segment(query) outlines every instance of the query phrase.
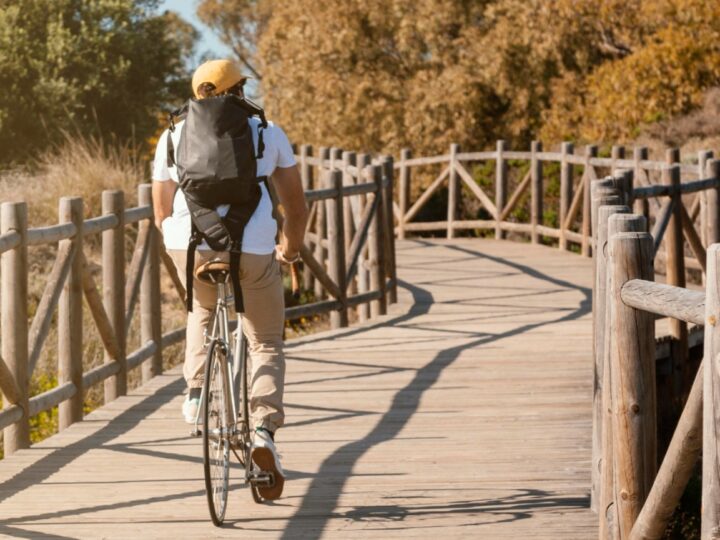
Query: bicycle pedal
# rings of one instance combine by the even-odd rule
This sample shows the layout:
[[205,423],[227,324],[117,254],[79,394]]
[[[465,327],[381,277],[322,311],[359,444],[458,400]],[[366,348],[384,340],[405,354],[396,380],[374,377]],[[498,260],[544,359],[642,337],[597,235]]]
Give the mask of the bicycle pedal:
[[255,485],[259,485],[263,487],[274,487],[275,483],[275,479],[273,473],[269,472],[256,473],[258,474],[253,478],[251,478],[251,482]]
[[197,429],[199,430],[193,430],[190,432],[190,436],[196,438],[203,436],[201,435],[203,434],[201,429]]

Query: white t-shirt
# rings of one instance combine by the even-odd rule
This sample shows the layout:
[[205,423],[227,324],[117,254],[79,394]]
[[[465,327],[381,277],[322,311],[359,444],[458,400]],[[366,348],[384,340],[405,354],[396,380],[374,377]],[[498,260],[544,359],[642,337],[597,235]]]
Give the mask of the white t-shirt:
[[[261,183],[262,196],[258,206],[247,224],[243,235],[242,252],[261,255],[269,254],[274,251],[277,225],[272,215],[272,202],[265,184]],[[268,127],[263,130],[264,150],[263,157],[257,161],[257,176],[271,176],[276,167],[287,168],[296,164],[292,148],[286,135],[280,127],[268,121]],[[184,194],[178,189],[175,195],[172,214],[162,222],[164,242],[167,249],[187,250],[191,234],[191,219]],[[169,181],[179,182],[176,167],[168,167],[167,156],[167,137],[170,130],[165,130],[158,141],[153,165],[152,180],[160,182]],[[176,155],[184,122],[178,122],[172,136]],[[249,120],[257,153],[259,119],[253,117]],[[222,205],[216,209],[222,217],[227,213],[230,205]],[[209,250],[207,243],[203,242],[197,249]]]

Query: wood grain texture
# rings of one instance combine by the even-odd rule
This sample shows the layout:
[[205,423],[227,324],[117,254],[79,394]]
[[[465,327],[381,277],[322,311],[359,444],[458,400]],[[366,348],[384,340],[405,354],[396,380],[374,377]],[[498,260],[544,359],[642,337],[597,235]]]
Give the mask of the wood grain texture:
[[705,296],[704,292],[642,280],[630,280],[621,288],[621,297],[625,305],[660,315],[673,318],[703,326],[705,322]]
[[[28,401],[29,385],[28,360],[28,309],[27,302],[28,280],[27,237],[27,207],[25,203],[3,203],[0,207],[0,234],[4,235],[13,232],[19,235],[18,245],[12,250],[4,252],[0,258],[0,297],[1,301],[0,318],[1,336],[0,353],[12,375],[16,387],[19,391],[19,396],[15,403],[26,413],[29,409]],[[3,434],[5,456],[9,455],[19,449],[28,447],[30,443],[28,418],[26,414],[22,420],[4,429]]]
[[58,307],[58,386],[71,383],[75,391],[71,399],[60,404],[58,412],[59,418],[59,429],[65,429],[72,423],[82,420],[83,414],[83,317],[82,306],[83,290],[82,284],[83,262],[81,255],[83,249],[82,228],[84,207],[82,198],[63,198],[60,202],[59,211],[60,221],[73,223],[78,232],[72,241],[74,247],[71,266],[64,284]]
[[238,538],[459,538],[573,540],[597,537],[597,520],[589,510],[591,393],[590,261],[547,247],[488,239],[398,241],[399,300],[386,317],[361,326],[307,336],[287,343],[286,424],[276,435],[287,476],[283,498],[272,505],[255,505],[248,491],[238,485],[239,474],[233,466],[227,527],[219,529],[210,524],[202,479],[202,449],[199,440],[190,438],[180,415],[184,384],[179,368],[168,371],[47,440],[0,462],[1,536],[31,538]]
[[702,495],[702,515],[701,536],[702,540],[714,540],[720,537],[720,451],[717,444],[720,439],[720,323],[720,288],[718,282],[720,278],[720,245],[714,244],[708,248],[708,274],[706,294],[706,317],[707,323],[705,327],[703,387],[703,440]]
[[607,270],[608,254],[607,246],[608,238],[608,222],[611,216],[618,214],[629,214],[629,209],[624,205],[604,205],[598,208],[596,239],[595,243],[598,247],[594,259],[593,322],[595,370],[593,380],[593,444],[592,465],[591,508],[600,514],[602,527],[604,511],[610,504],[603,505],[603,469],[610,460],[603,459],[604,451],[603,443],[605,426],[605,412],[603,406],[603,396],[606,391],[604,385],[610,381],[605,375],[606,365],[606,334],[608,330],[607,303],[607,292],[608,274]]
[[621,539],[629,538],[629,534],[644,502],[650,486],[646,484],[648,476],[654,475],[656,446],[655,383],[654,356],[655,352],[654,321],[650,314],[625,306],[620,297],[622,286],[631,279],[652,279],[652,239],[648,233],[620,233],[610,239],[610,267],[612,272],[610,298],[612,341],[610,347],[613,414],[614,465],[617,515]]

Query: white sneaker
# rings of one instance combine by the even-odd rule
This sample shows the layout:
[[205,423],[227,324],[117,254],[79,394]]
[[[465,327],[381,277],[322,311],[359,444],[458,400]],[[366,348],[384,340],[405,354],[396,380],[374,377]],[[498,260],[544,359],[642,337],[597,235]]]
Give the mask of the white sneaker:
[[275,445],[269,434],[265,430],[255,430],[252,451],[252,458],[254,463],[263,471],[272,473],[274,480],[273,486],[264,487],[258,486],[258,491],[261,497],[267,500],[273,500],[279,498],[282,493],[284,485],[284,474]]
[[[182,406],[182,413],[186,423],[190,424],[194,424],[198,415],[200,400],[199,398],[191,398],[187,394]],[[202,419],[198,418],[198,423],[202,423]]]

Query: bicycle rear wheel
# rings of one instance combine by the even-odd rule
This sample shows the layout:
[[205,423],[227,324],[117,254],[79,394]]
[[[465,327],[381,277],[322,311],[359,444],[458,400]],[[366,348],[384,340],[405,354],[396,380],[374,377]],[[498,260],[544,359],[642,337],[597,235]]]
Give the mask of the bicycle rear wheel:
[[205,369],[203,412],[203,444],[204,472],[207,498],[211,517],[214,525],[218,526],[222,524],[226,511],[229,485],[230,445],[230,426],[228,425],[230,398],[228,381],[226,352],[224,346],[219,341],[213,341],[209,347]]

